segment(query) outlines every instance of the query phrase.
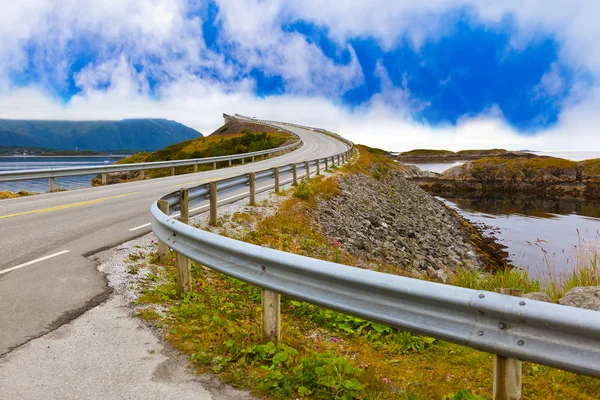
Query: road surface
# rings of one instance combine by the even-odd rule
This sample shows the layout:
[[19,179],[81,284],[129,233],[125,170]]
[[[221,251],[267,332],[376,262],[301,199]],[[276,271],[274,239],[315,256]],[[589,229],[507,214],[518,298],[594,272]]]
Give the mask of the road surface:
[[64,324],[88,309],[108,298],[109,290],[104,276],[97,271],[95,262],[87,257],[103,249],[109,248],[151,231],[149,210],[152,203],[163,195],[183,187],[192,187],[208,181],[295,162],[329,156],[339,153],[348,147],[340,141],[320,133],[293,127],[281,126],[299,135],[305,143],[303,147],[285,155],[245,165],[191,174],[19,198],[0,201],[0,315],[0,357],[11,350]]

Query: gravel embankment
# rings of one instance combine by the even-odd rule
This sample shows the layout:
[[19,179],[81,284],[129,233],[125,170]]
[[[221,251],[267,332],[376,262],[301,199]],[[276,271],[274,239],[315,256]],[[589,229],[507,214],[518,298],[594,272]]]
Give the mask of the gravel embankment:
[[459,219],[445,208],[442,203],[403,177],[401,172],[392,172],[383,179],[378,181],[364,174],[352,174],[340,178],[340,195],[330,200],[319,202],[318,218],[322,232],[333,240],[339,240],[342,247],[354,254],[373,261],[383,261],[414,272],[417,276],[427,273],[430,277],[445,281],[447,274],[461,267],[480,269],[482,264],[475,249],[469,242],[469,238]]

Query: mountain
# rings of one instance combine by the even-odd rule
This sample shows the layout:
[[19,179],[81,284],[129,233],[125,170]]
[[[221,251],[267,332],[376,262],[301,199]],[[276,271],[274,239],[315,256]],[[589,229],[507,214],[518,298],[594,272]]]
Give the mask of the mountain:
[[201,133],[178,122],[164,119],[126,119],[118,121],[61,121],[39,120],[12,120],[0,119],[0,146],[17,146],[40,147],[65,150],[73,150],[77,148],[81,150],[110,151],[123,149],[136,150],[157,150],[173,144],[203,136]]

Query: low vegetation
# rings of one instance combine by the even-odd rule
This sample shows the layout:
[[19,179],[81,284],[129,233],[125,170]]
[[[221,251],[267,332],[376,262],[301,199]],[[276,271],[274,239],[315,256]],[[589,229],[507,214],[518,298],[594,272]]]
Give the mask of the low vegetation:
[[6,199],[22,197],[28,196],[36,194],[37,193],[25,191],[13,192],[7,191],[3,191],[1,192],[0,193],[0,199]]
[[426,160],[431,159],[435,160],[440,159],[440,160],[447,159],[457,159],[468,160],[486,157],[491,157],[506,154],[513,154],[504,149],[491,149],[469,150],[463,150],[456,152],[445,150],[421,149],[417,149],[406,152],[400,153],[398,157],[400,159],[421,159]]
[[[139,299],[140,316],[162,330],[167,340],[190,358],[200,372],[214,372],[223,380],[237,387],[249,388],[263,398],[382,399],[482,399],[491,397],[493,369],[493,356],[473,349],[394,329],[282,296],[282,344],[274,345],[270,332],[263,338],[261,331],[261,291],[257,288],[192,262],[193,292],[178,296],[175,287],[176,268],[174,254],[172,261],[163,266],[155,266]],[[294,253],[350,265],[358,265],[356,257],[345,250],[338,241],[323,236],[313,218],[318,199],[338,196],[339,190],[338,179],[334,176],[319,177],[300,184],[287,196],[282,199],[276,213],[263,216],[258,213],[237,213],[227,219],[236,223],[252,225],[251,229],[234,233],[234,237],[253,243]],[[597,399],[600,394],[600,381],[531,363],[523,363],[523,399]],[[505,270],[492,274],[458,272],[452,283],[467,287],[490,290],[500,287],[519,287],[529,291],[540,290],[539,282],[532,282],[526,274],[517,270]],[[339,168],[344,173],[363,173],[377,180],[396,165],[379,150],[360,147],[360,158],[353,164]],[[389,271],[388,265],[378,265],[374,269]],[[214,229],[223,234],[228,234],[222,226]]]
[[[203,137],[179,143],[151,153],[147,152],[137,153],[118,161],[117,164],[124,164],[178,160],[233,155],[271,149],[292,143],[296,140],[292,135],[285,132],[268,133],[264,132],[251,132],[243,129],[242,133],[229,135]],[[152,178],[170,175],[170,169],[153,169],[145,172],[144,177]],[[119,174],[115,179],[123,181],[139,179],[140,174],[136,172]],[[193,166],[176,167],[176,174],[193,172]],[[213,164],[202,164],[198,166],[198,171],[213,169]],[[101,177],[97,175],[92,182],[92,185],[101,185]],[[218,166],[226,166],[229,162],[221,162]],[[232,164],[239,164],[242,160],[236,160]]]

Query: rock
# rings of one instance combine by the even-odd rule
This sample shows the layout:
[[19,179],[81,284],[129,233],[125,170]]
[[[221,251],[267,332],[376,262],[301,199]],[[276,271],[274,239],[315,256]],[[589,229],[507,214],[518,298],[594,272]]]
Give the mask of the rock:
[[526,293],[521,297],[533,300],[547,302],[552,303],[552,301],[548,295],[546,293],[542,292],[533,292],[529,293]]
[[574,307],[582,308],[591,310],[600,311],[600,286],[591,286],[589,287],[576,287],[567,292],[563,298],[559,299],[559,304]]

